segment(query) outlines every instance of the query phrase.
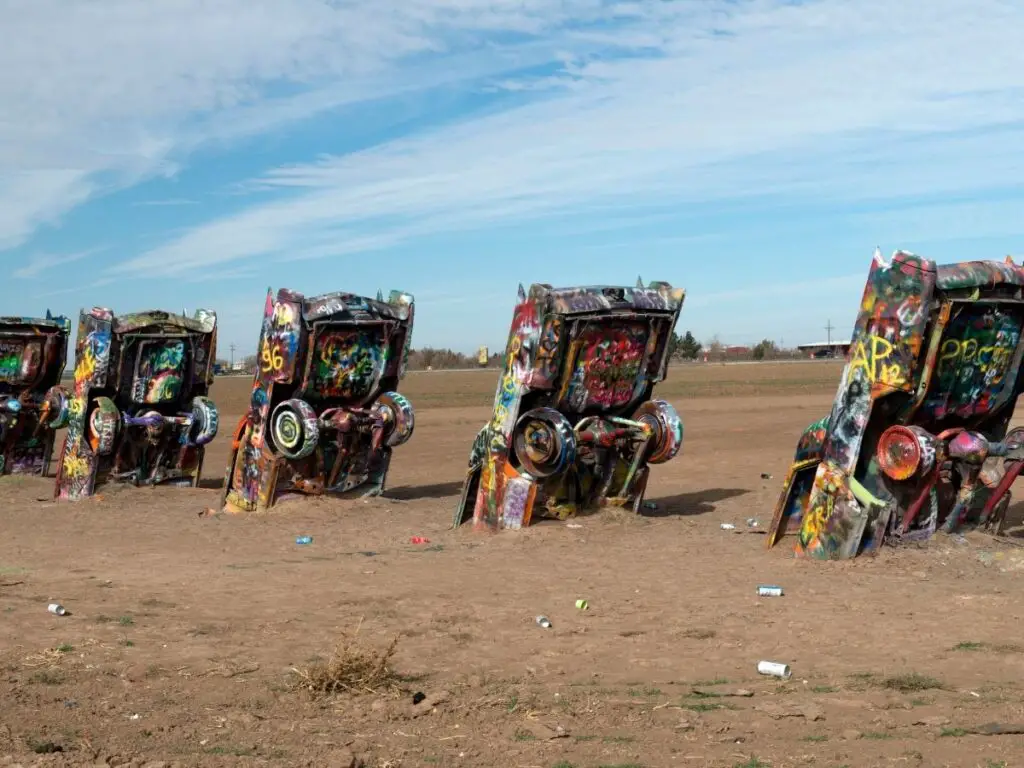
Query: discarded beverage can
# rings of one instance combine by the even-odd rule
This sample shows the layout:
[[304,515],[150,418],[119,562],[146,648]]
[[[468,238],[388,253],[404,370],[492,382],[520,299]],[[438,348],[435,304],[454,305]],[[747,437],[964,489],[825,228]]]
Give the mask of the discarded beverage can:
[[541,615],[536,617],[536,623],[541,627],[546,629],[551,628],[552,625],[550,621],[546,616]]
[[789,666],[783,663],[768,661],[758,661],[757,670],[759,674],[777,677],[784,679],[788,679],[791,675],[791,671]]
[[52,603],[48,605],[48,611],[52,614],[60,616],[66,615],[67,611],[61,604],[57,603]]
[[783,596],[783,587],[772,585],[759,585],[757,588],[757,594],[760,596]]
[[773,479],[773,477],[770,473],[764,472],[762,472],[760,476],[761,478],[766,480]]
[[730,523],[722,523],[720,526],[722,530],[734,530],[736,526],[734,524]]
[[576,608],[584,611],[588,610],[589,605],[587,600],[583,599],[578,599],[575,604]]
[[295,541],[297,545],[306,545],[311,544],[313,540],[312,537],[307,535],[308,536],[301,536],[297,537]]

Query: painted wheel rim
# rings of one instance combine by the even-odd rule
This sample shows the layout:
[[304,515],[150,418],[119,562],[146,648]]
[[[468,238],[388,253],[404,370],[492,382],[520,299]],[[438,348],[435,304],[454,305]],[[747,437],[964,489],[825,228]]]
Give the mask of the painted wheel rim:
[[527,412],[518,420],[514,429],[513,443],[516,455],[521,466],[528,474],[539,478],[552,476],[565,470],[574,462],[576,454],[576,443],[572,428],[567,419],[559,411],[548,408],[541,408]]
[[319,441],[319,429],[317,413],[305,401],[298,399],[283,401],[275,408],[271,420],[271,432],[275,446],[285,457],[295,460],[305,458],[314,453]]
[[651,464],[665,463],[675,457],[679,452],[683,442],[684,430],[682,420],[672,405],[665,400],[653,400],[641,404],[634,416],[635,420],[651,428],[652,436],[649,444],[647,461]]
[[95,408],[89,418],[89,438],[91,447],[98,455],[107,455],[113,451],[120,421],[120,414],[115,404],[109,398],[103,397],[97,399]]
[[293,452],[302,444],[302,426],[298,416],[294,411],[288,410],[277,414],[274,422],[275,440],[279,446]]
[[408,399],[396,392],[386,392],[379,397],[374,407],[389,425],[388,435],[386,441],[388,446],[393,447],[403,444],[411,438],[415,427],[415,418],[412,406]]
[[193,422],[190,437],[194,445],[200,446],[208,444],[216,437],[219,427],[219,413],[214,403],[206,397],[195,397],[192,404]]

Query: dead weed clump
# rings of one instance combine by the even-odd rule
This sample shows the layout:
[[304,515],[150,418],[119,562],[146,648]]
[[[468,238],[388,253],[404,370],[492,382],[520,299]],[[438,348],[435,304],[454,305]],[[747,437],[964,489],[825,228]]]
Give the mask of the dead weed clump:
[[383,649],[368,648],[357,641],[358,629],[351,635],[343,634],[331,657],[324,661],[316,661],[303,668],[292,668],[296,687],[307,691],[314,697],[328,696],[340,693],[368,693],[377,694],[397,691],[400,678],[391,669],[389,665],[399,642],[398,635]]

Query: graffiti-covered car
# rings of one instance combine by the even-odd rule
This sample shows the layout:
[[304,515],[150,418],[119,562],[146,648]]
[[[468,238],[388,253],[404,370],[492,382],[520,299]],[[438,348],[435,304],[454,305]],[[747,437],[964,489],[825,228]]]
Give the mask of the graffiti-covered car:
[[655,385],[666,377],[672,335],[684,300],[684,291],[658,281],[644,288],[639,281],[635,288],[606,286],[559,288],[534,283],[527,294],[520,286],[491,419],[478,434],[471,451],[467,474],[453,523],[455,528],[472,518],[476,528],[521,528],[540,516],[565,520],[578,512],[608,504],[641,510],[651,464],[667,462],[680,451],[684,425],[671,404],[652,398]]
[[943,265],[899,250],[887,264],[877,251],[869,273],[840,386],[830,414],[809,427],[801,437],[774,514],[768,540],[769,548],[787,534],[796,535],[796,554],[823,559],[839,559],[875,552],[881,544],[926,539],[937,531],[953,532],[965,525],[1001,528],[1011,485],[1024,465],[1024,429],[1007,430],[1023,383],[1018,375],[1023,349],[1021,333],[1024,322],[1024,268],[1011,262],[977,261]]
[[414,428],[414,413],[409,401],[395,390],[405,371],[413,326],[414,302],[412,295],[392,290],[387,301],[338,292],[310,298],[282,288],[275,299],[269,290],[267,295],[250,406],[236,427],[225,484],[224,507],[233,511],[264,510],[288,494],[342,494],[364,487],[364,496],[383,493],[393,449],[409,440]]
[[213,378],[217,326],[215,312],[199,309],[190,317],[155,310],[116,316],[109,309],[97,307],[80,313],[76,350],[73,389],[69,409],[68,430],[57,468],[56,498],[74,500],[92,495],[98,487],[108,482],[147,485],[167,484],[196,486],[201,476],[205,447],[218,433],[218,412],[208,394]]
[[70,323],[65,317],[54,317],[48,310],[45,318],[17,317],[0,317],[0,474],[47,475],[51,461],[56,430],[66,425],[70,400],[68,392],[59,385],[66,362]]

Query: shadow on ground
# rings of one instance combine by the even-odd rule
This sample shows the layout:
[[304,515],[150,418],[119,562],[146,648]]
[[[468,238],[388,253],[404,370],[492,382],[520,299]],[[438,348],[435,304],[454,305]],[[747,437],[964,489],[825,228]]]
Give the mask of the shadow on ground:
[[387,489],[384,494],[385,497],[401,501],[411,501],[421,499],[434,499],[458,495],[463,485],[463,481],[450,481],[431,485],[413,486],[403,486]]
[[1004,531],[1005,535],[1014,538],[1024,538],[1024,501],[1016,501],[1011,503],[1005,514],[1005,518]]
[[648,500],[657,505],[656,509],[644,509],[643,515],[647,517],[689,516],[705,514],[714,511],[716,503],[750,493],[749,489],[731,488],[712,488],[699,491],[652,499]]

